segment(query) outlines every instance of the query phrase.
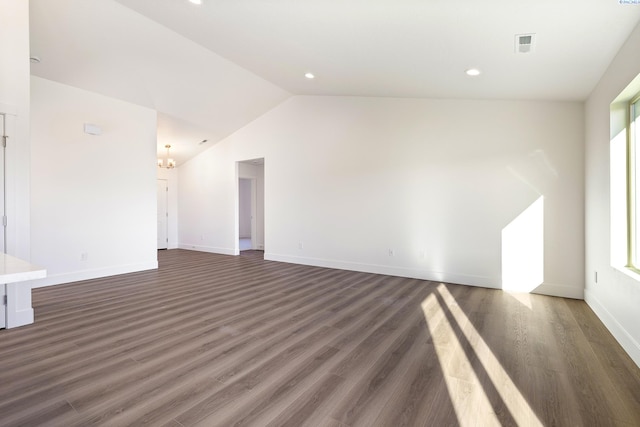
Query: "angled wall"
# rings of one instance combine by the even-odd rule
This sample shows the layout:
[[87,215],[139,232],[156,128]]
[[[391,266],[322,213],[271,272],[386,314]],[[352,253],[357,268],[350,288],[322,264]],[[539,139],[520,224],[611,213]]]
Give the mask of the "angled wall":
[[[301,96],[292,98],[179,168],[180,247],[232,254],[234,245],[236,190],[234,178],[236,161],[265,157],[265,259],[398,275],[499,288],[506,282],[526,286],[522,290],[578,298],[583,296],[584,227],[583,222],[583,112],[582,103],[442,100]],[[542,230],[542,237],[529,234],[530,229]]]

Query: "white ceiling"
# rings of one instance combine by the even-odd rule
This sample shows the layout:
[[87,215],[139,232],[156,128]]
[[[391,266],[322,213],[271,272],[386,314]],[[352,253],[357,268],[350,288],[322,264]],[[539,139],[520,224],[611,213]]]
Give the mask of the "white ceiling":
[[[158,153],[164,156],[166,142],[172,145],[171,153],[179,165],[189,158],[245,125],[291,96],[288,92],[157,23],[111,0],[30,0],[30,18],[31,54],[40,57],[41,63],[31,65],[31,73],[35,75],[158,110]],[[209,140],[207,144],[197,145],[204,139]]]
[[[620,5],[617,0],[204,0],[198,7],[185,0],[31,0],[31,51],[43,61],[31,68],[34,74],[160,110],[159,146],[163,148],[170,132],[179,152],[182,129],[190,147],[175,155],[179,163],[194,153],[193,145],[206,138],[213,144],[294,94],[450,98],[585,100],[626,38],[640,21],[640,5]],[[536,33],[535,53],[525,55],[514,53],[515,34]],[[470,78],[463,71],[473,66],[482,70],[480,77]],[[308,70],[318,76],[313,81],[302,77]]]

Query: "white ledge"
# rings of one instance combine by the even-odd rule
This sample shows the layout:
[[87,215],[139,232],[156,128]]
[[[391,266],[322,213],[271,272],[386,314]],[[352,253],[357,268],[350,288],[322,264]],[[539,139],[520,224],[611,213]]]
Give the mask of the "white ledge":
[[46,270],[21,259],[2,253],[0,256],[0,283],[4,284],[25,281],[34,279],[38,279],[46,277]]

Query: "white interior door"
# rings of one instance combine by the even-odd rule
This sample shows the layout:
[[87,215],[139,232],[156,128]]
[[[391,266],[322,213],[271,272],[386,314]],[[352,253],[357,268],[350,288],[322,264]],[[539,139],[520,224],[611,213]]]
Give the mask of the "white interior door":
[[257,181],[254,177],[250,181],[251,184],[250,189],[251,206],[250,209],[251,225],[250,223],[251,231],[251,246],[253,250],[257,249],[257,225],[256,227],[257,213],[256,211],[257,207]]
[[7,252],[5,247],[6,241],[5,237],[6,229],[6,225],[2,219],[6,214],[5,182],[5,169],[6,163],[5,159],[6,153],[6,147],[4,147],[4,137],[8,135],[7,122],[11,116],[5,115],[0,110],[0,252]]
[[[1,113],[0,118],[0,252],[5,252],[5,238],[6,228],[2,219],[5,214],[5,171],[5,159],[4,136],[7,135],[6,130],[6,122],[7,116]],[[6,295],[6,284],[0,284],[0,328],[6,328],[7,316]]]
[[167,180],[157,180],[157,221],[158,227],[157,234],[157,249],[168,249],[168,185]]

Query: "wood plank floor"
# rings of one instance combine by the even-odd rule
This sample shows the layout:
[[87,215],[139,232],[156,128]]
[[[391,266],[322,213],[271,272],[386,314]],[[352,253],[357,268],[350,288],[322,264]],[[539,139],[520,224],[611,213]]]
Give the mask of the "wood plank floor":
[[516,295],[500,291],[401,278],[264,261],[260,252],[247,252],[235,257],[179,250],[159,251],[159,270],[33,290],[36,324],[0,332],[0,426],[244,426],[500,426],[640,426],[640,372],[584,302],[536,295]]

